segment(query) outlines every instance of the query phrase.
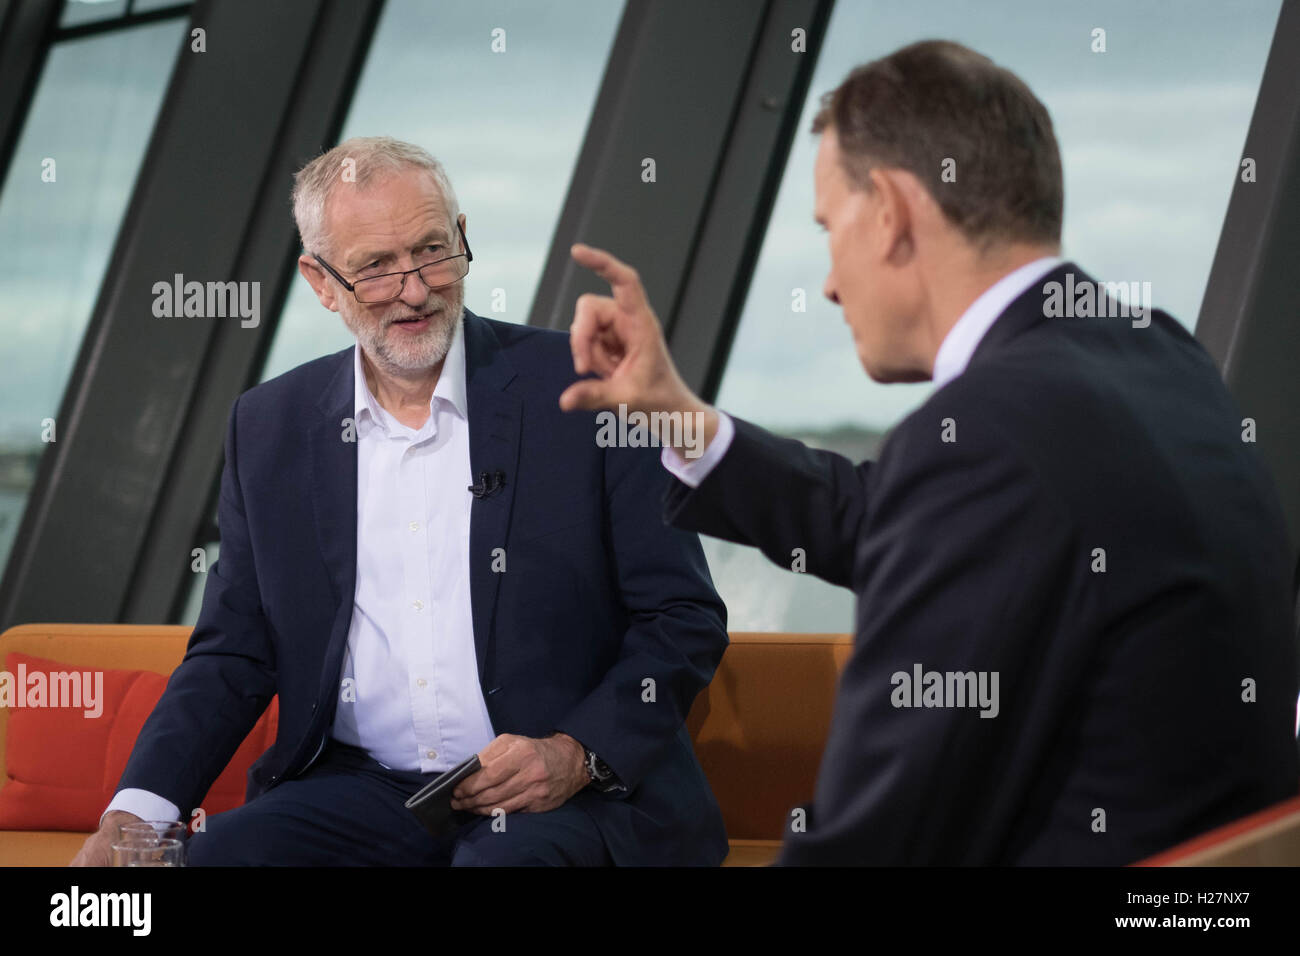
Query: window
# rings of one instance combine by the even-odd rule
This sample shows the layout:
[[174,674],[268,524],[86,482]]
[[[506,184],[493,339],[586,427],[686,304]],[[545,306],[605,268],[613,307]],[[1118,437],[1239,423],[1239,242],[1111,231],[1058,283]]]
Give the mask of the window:
[[[1280,6],[1279,0],[1254,0],[1232,4],[1195,0],[1174,5],[1105,0],[1077,6],[996,0],[948,6],[939,20],[927,6],[845,1],[836,6],[720,388],[717,405],[758,424],[859,460],[873,457],[890,428],[929,397],[929,384],[879,386],[860,368],[839,311],[820,296],[828,264],[825,240],[812,222],[815,139],[807,133],[822,94],[835,87],[853,67],[921,39],[944,38],[967,44],[1017,73],[1049,108],[1061,148],[1065,183],[1064,254],[1100,279],[1150,280],[1153,301],[1192,329],[1196,321]],[[735,630],[841,631],[852,629],[851,592],[775,568],[759,552],[706,538],[710,564]],[[1106,52],[1092,52],[1094,29],[1106,30]],[[795,290],[804,290],[808,311],[794,312]]]
[[[56,42],[51,49],[0,196],[0,330],[0,463],[0,567],[7,559],[47,439],[58,440],[57,421],[51,436],[45,422],[54,419],[92,309],[186,25],[184,15],[175,19]],[[74,4],[66,14],[76,22],[83,13],[112,12],[111,5]]]
[[73,27],[120,17],[126,14],[127,4],[126,0],[68,0],[61,14],[59,24],[60,28]]
[[[423,146],[444,164],[464,214],[474,259],[466,284],[466,308],[483,316],[519,322],[526,321],[621,13],[621,5],[603,0],[582,0],[547,9],[526,0],[492,0],[472,5],[435,5],[415,0],[389,0],[384,9],[341,136],[390,135]],[[324,310],[305,281],[295,276],[262,372],[263,381],[355,342],[339,317]],[[194,624],[200,611],[207,573],[194,573],[179,623]],[[210,568],[220,547],[207,530],[196,547],[205,547]],[[282,186],[288,216],[291,182]]]
[[[466,284],[466,309],[487,317],[520,322],[526,321],[621,12],[621,5],[603,0],[570,0],[562,5],[542,6],[528,0],[492,0],[471,5],[435,5],[416,0],[391,0],[386,4],[341,137],[389,135],[423,146],[444,164],[467,222],[467,236],[475,257]],[[266,379],[355,342],[338,316],[325,312],[304,280],[295,279],[262,375]]]

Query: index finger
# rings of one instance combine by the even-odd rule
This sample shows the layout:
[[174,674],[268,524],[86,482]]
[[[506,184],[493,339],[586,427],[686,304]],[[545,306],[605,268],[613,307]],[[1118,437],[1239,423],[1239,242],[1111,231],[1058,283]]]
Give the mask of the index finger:
[[616,300],[625,307],[644,304],[646,300],[643,287],[636,270],[607,251],[581,243],[576,243],[571,248],[571,256],[577,264],[594,272],[611,285]]

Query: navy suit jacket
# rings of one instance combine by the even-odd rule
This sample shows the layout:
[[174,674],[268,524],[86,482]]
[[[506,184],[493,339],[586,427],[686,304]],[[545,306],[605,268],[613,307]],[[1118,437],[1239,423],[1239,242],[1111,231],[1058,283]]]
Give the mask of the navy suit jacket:
[[[683,725],[693,699],[710,681],[727,643],[724,606],[714,590],[697,536],[664,526],[658,505],[668,479],[654,449],[600,448],[594,415],[561,413],[557,396],[574,379],[567,334],[482,319],[466,311],[464,319],[470,452],[473,473],[503,471],[504,488],[472,503],[469,554],[473,626],[480,681],[495,732],[538,737],[564,731],[600,755],[630,790],[622,794],[579,793],[617,864],[719,864],[728,850],[720,812]],[[202,609],[185,655],[138,739],[119,786],[142,788],[167,797],[188,816],[277,692],[280,706],[277,740],[249,771],[248,799],[304,771],[317,755],[333,723],[356,584],[357,445],[343,437],[355,410],[351,346],[259,385],[237,398],[230,414],[219,503],[220,554],[209,573]],[[505,549],[505,573],[493,571],[495,549]]]
[[[804,549],[808,571],[857,594],[855,648],[842,674],[813,799],[800,828],[787,827],[782,864],[1127,864],[1296,793],[1300,779],[1294,735],[1297,676],[1290,587],[1292,559],[1273,482],[1243,435],[1242,417],[1205,350],[1170,316],[1154,310],[1148,328],[1134,328],[1129,318],[1046,318],[1042,285],[1074,272],[1077,286],[1093,280],[1066,262],[1013,302],[980,342],[966,370],[898,425],[875,462],[858,464],[738,421],[733,445],[695,491],[673,481],[665,506],[677,525],[759,547],[786,569],[796,548]],[[998,713],[986,718],[955,694],[922,698],[902,693],[919,663],[925,672],[956,674],[998,674]]]

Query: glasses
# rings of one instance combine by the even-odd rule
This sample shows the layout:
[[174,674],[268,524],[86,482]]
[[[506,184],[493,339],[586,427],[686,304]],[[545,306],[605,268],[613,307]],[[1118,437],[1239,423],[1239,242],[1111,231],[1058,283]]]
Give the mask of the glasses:
[[427,263],[411,270],[384,274],[349,282],[317,254],[312,255],[320,265],[363,304],[373,304],[391,301],[401,296],[407,276],[413,272],[418,273],[423,283],[432,291],[455,283],[466,276],[473,257],[462,227],[458,220],[457,226],[464,252]]

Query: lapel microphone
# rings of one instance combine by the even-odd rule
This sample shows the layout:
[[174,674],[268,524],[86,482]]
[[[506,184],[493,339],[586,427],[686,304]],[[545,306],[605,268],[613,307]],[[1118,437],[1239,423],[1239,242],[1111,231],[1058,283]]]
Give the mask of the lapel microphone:
[[467,487],[474,497],[480,499],[488,497],[498,491],[505,484],[505,476],[502,471],[498,470],[490,474],[486,471],[480,473],[478,482]]

